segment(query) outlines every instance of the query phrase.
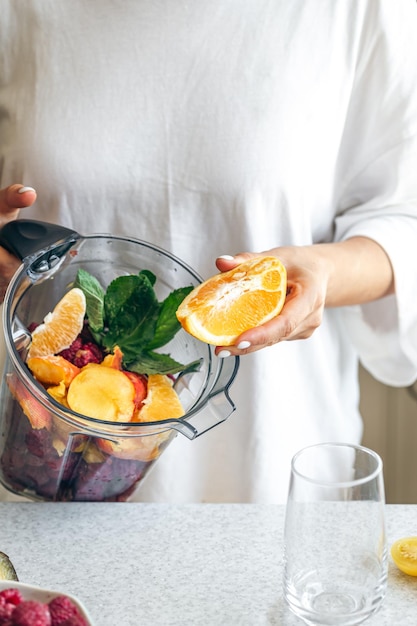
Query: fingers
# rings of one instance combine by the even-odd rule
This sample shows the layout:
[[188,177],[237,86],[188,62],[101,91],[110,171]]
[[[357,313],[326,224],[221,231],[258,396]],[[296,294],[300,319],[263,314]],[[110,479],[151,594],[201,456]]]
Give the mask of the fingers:
[[228,255],[224,255],[217,257],[216,262],[216,266],[219,270],[223,272],[232,269],[241,263],[245,261],[260,255],[251,253],[240,253],[234,256]]
[[16,257],[12,255],[2,248],[0,246],[0,303],[3,302],[5,293],[9,282],[11,278],[19,266],[20,262]]
[[[36,201],[36,192],[33,188],[24,186],[20,184],[14,184],[0,190],[0,227],[18,217],[20,208],[31,206]],[[0,303],[3,302],[5,293],[9,282],[12,276],[20,264],[20,261],[4,249],[0,247]]]
[[0,190],[0,225],[17,218],[20,208],[29,207],[36,201],[36,192],[33,188],[24,186],[20,184],[14,184]]
[[217,356],[224,357],[248,354],[283,341],[303,340],[309,338],[322,323],[325,299],[323,290],[318,289],[312,290],[305,288],[298,283],[291,283],[285,304],[280,314],[265,324],[249,330],[239,336],[234,346],[222,347],[216,347],[215,351]]

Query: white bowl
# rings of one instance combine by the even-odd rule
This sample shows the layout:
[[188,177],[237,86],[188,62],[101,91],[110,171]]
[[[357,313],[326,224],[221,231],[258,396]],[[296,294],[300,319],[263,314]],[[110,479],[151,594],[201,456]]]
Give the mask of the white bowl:
[[73,596],[63,591],[51,590],[11,580],[0,580],[0,591],[7,589],[18,589],[20,592],[24,600],[32,600],[44,603],[45,604],[50,602],[54,598],[58,596],[65,596],[70,599],[73,604],[77,607],[80,613],[86,621],[89,626],[94,626],[91,618],[82,602]]

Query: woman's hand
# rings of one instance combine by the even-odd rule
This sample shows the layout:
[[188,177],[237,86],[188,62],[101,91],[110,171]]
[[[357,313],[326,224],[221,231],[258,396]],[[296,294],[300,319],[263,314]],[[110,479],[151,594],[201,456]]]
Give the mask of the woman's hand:
[[[15,184],[0,190],[0,227],[8,222],[17,218],[21,208],[30,206],[36,201],[36,193],[33,188],[24,186],[19,184]],[[0,303],[3,302],[8,283],[19,265],[20,261],[0,246]]]
[[287,295],[285,305],[278,316],[263,325],[242,333],[234,346],[225,348],[217,347],[216,354],[223,356],[249,353],[282,341],[287,341],[309,338],[321,324],[325,307],[331,307],[358,304],[374,300],[394,292],[394,280],[391,264],[385,251],[374,241],[365,237],[354,237],[343,242],[305,246],[291,246],[271,249],[260,254],[242,253],[232,257],[220,257],[215,261],[219,271],[225,271],[252,257],[270,255],[277,256],[287,269]]

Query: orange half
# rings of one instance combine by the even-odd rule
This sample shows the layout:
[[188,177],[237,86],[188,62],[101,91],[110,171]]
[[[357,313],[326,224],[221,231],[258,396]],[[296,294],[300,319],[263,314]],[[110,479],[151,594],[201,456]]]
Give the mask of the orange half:
[[254,258],[244,262],[233,269],[214,276],[197,286],[182,302],[177,311],[177,318],[185,330],[198,339],[209,344],[225,346],[234,344],[238,336],[245,331],[263,324],[277,316],[281,311],[285,303],[287,284],[287,276],[285,267],[279,259],[272,256]]

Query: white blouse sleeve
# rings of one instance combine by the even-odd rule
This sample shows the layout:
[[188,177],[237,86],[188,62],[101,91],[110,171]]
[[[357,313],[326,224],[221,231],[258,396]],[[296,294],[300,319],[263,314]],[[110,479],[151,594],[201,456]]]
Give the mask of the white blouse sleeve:
[[342,240],[354,236],[366,236],[378,242],[388,254],[394,271],[396,294],[362,306],[346,307],[343,312],[346,329],[363,365],[376,378],[386,384],[397,386],[410,385],[417,377],[417,95],[416,86],[417,64],[417,4],[412,0],[400,0],[394,3],[389,0],[372,4],[373,9],[365,29],[356,82],[354,86],[338,164],[339,190],[337,194],[337,213],[335,229],[335,240]]

